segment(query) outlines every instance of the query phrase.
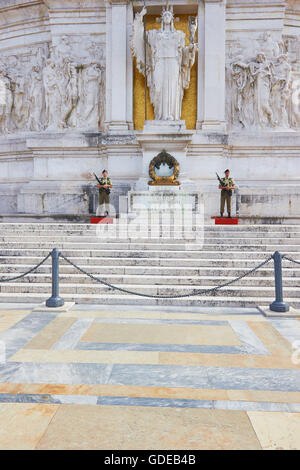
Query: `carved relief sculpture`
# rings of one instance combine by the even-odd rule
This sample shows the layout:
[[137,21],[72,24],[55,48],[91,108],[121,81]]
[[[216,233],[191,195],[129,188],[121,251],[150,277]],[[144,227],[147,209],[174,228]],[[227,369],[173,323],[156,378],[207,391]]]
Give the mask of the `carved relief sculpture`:
[[[102,123],[104,111],[103,84],[104,79],[103,66],[99,64],[103,58],[101,46],[88,39],[80,47],[67,36],[63,36],[57,45],[46,45],[27,50],[20,55],[9,55],[0,62],[0,133],[5,134],[13,132],[73,129],[77,128],[98,130]],[[82,58],[79,54],[83,54]]]
[[[277,127],[284,128],[288,128],[293,126],[291,108],[292,110],[292,68],[288,60],[288,56],[285,50],[283,41],[277,42],[272,40],[270,33],[265,33],[255,47],[262,49],[255,54],[253,58],[245,59],[239,54],[229,65],[229,80],[232,84],[232,100],[230,121],[233,126],[248,128],[273,128]],[[230,93],[230,86],[227,92]]]

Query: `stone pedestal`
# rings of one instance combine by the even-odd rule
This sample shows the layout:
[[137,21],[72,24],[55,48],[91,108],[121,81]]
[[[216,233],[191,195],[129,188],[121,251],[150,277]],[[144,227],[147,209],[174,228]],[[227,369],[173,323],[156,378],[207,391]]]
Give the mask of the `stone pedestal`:
[[187,146],[192,141],[193,131],[186,130],[184,121],[145,121],[144,130],[136,133],[137,140],[142,150],[142,170],[141,175],[136,184],[135,189],[140,190],[148,190],[149,172],[149,164],[154,157],[163,150],[165,150],[173,156],[178,162],[180,166],[180,174],[179,179],[181,183],[181,187],[185,189],[185,184],[190,183],[188,179],[186,162],[187,158]]
[[129,191],[128,198],[129,211],[128,218],[131,222],[130,230],[136,237],[157,238],[162,238],[181,240],[189,240],[190,243],[203,243],[204,227],[204,217],[203,194],[196,192],[186,192],[179,187],[171,186],[156,186],[146,191]]
[[146,211],[150,210],[157,211],[169,212],[186,209],[190,210],[195,213],[201,210],[200,204],[201,202],[201,193],[195,192],[186,192],[178,187],[172,186],[156,186],[147,191],[129,191],[128,196],[129,212]]

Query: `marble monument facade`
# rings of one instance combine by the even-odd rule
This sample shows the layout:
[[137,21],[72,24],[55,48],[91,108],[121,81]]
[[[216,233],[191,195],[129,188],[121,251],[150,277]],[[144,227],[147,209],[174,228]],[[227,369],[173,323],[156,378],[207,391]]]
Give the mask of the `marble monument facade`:
[[[125,196],[132,190],[147,191],[149,161],[164,149],[179,161],[182,188],[202,193],[207,217],[218,213],[219,197],[215,172],[222,173],[228,166],[238,186],[236,197],[240,215],[247,217],[268,218],[276,217],[294,222],[300,221],[300,0],[273,1],[261,0],[175,0],[170,3],[174,17],[171,40],[160,45],[164,32],[160,17],[165,1],[148,0],[143,13],[143,1],[111,0],[3,0],[0,6],[0,215],[7,220],[27,214],[32,216],[81,215],[94,211],[96,188],[91,173],[107,169],[114,183],[113,202],[119,212],[119,196]],[[138,83],[143,83],[145,74],[147,82],[147,116]],[[187,34],[189,18],[194,18],[194,39]],[[162,70],[169,71],[169,82],[161,81]],[[175,96],[171,107],[165,97]],[[142,128],[137,127],[137,115],[143,122]],[[142,61],[146,48],[148,64]],[[148,44],[144,50],[144,37]]]

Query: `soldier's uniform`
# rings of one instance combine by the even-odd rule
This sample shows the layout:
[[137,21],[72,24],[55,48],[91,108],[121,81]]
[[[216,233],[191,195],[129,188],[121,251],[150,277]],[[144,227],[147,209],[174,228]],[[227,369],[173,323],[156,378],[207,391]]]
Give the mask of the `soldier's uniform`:
[[[232,190],[228,190],[222,189],[221,192],[221,198],[220,211],[221,215],[223,215],[225,207],[225,203],[226,201],[227,210],[229,217],[231,214],[231,206],[232,194]],[[234,187],[234,181],[230,176],[229,178],[223,177],[225,178],[221,178],[222,184],[222,186],[230,187]]]
[[[104,213],[104,203],[105,203],[106,210],[108,214],[109,211],[109,207],[110,197],[108,190],[111,188],[99,188],[99,212],[102,216]],[[112,183],[111,178],[107,177],[108,178],[101,177],[100,180],[100,184],[103,185],[112,185]]]

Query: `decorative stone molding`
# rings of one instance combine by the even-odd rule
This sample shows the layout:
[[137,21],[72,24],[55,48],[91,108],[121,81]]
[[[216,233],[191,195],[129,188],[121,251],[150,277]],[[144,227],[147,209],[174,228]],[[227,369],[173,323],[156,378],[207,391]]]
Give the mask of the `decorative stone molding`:
[[[171,155],[164,150],[151,160],[149,167],[149,176],[153,179],[147,183],[151,186],[170,185],[180,185],[180,183],[177,179],[179,175],[179,164],[177,160]],[[157,175],[156,170],[160,169],[161,165],[167,165],[172,172],[171,176],[161,176]]]

